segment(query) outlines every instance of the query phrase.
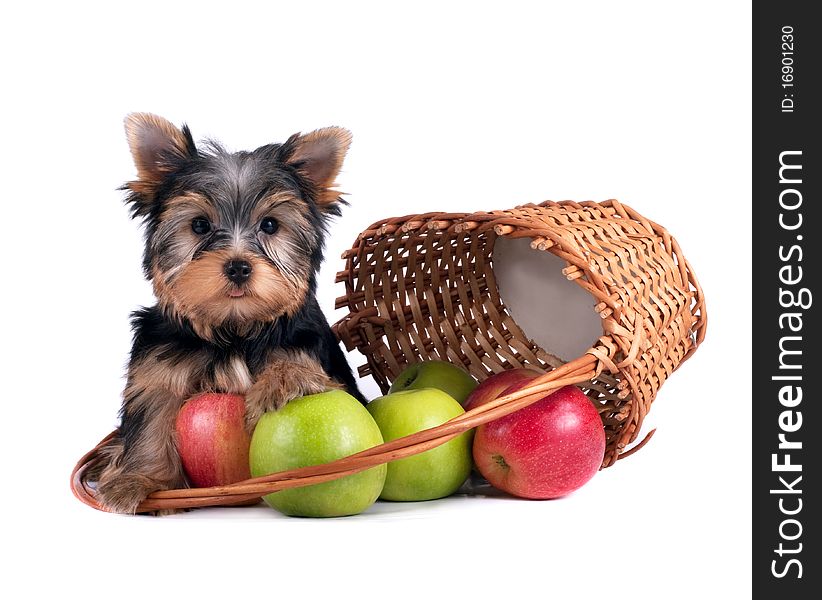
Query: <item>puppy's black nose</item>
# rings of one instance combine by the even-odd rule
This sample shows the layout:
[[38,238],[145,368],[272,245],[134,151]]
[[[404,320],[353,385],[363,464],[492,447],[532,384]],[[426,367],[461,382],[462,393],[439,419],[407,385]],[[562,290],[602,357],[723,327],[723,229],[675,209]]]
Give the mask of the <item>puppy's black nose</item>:
[[252,271],[252,267],[250,263],[244,260],[231,259],[224,265],[224,273],[230,281],[238,285],[242,284],[248,280]]

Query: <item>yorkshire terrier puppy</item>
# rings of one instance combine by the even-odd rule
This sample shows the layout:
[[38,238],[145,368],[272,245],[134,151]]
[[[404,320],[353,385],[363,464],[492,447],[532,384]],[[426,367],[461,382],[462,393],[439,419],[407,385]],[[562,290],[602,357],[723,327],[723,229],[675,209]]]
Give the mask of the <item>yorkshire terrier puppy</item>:
[[198,149],[187,126],[178,128],[161,117],[140,112],[125,119],[126,135],[139,177],[123,186],[132,215],[145,221],[144,271],[154,288],[158,304],[132,313],[134,335],[117,435],[99,452],[97,465],[86,478],[95,483],[99,500],[109,510],[132,514],[149,493],[188,485],[175,444],[175,418],[184,401],[199,392],[214,391],[245,395],[247,426],[250,431],[264,412],[279,409],[294,397],[340,387],[365,402],[336,339],[316,300],[315,289],[329,217],[340,214],[341,194],[332,188],[351,140],[348,130],[332,127],[290,137],[285,143],[266,145],[251,152],[230,153],[213,141]]

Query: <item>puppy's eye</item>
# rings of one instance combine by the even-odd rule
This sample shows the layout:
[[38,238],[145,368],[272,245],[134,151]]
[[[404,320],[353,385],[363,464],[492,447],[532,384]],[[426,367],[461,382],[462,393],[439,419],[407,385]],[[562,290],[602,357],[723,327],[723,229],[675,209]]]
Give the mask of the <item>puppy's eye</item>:
[[211,229],[211,225],[209,221],[204,217],[197,217],[192,220],[191,226],[194,233],[198,235],[203,235],[208,233]]
[[275,218],[271,217],[266,217],[262,219],[260,226],[260,230],[265,233],[269,235],[273,234],[277,231],[279,227],[279,223]]

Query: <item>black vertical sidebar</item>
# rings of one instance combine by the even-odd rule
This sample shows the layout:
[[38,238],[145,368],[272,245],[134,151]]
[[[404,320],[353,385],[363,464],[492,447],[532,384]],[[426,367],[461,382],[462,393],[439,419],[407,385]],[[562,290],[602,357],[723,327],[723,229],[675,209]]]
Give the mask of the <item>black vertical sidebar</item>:
[[817,3],[772,1],[753,4],[753,277],[751,284],[753,311],[753,395],[751,407],[753,418],[753,534],[752,569],[754,598],[816,599],[822,594],[819,519],[822,508],[818,491],[822,477],[822,428],[820,386],[816,376],[822,375],[822,367],[811,359],[822,355],[822,336],[818,317],[820,265],[818,260],[822,225],[819,215],[822,131],[818,114],[822,107],[818,91],[822,68],[819,53],[822,24],[810,15]]

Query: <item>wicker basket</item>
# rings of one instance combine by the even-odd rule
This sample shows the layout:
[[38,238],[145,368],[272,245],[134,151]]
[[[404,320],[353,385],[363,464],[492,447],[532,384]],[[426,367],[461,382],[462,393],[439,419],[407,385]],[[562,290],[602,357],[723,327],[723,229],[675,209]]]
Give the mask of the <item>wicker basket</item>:
[[[508,368],[530,366],[545,372],[525,388],[474,409],[442,425],[330,463],[270,475],[222,487],[172,490],[153,493],[140,507],[140,511],[247,503],[273,491],[331,480],[435,447],[471,428],[521,408],[564,385],[577,384],[597,406],[605,428],[607,442],[603,468],[638,449],[642,442],[629,450],[661,385],[696,349],[705,336],[707,317],[701,287],[674,238],[663,228],[613,199],[602,203],[550,202],[520,206],[510,210],[473,213],[431,213],[383,220],[363,231],[343,257],[347,263],[336,279],[345,285],[345,295],[337,299],[337,308],[347,307],[350,313],[335,325],[336,333],[349,350],[358,349],[368,360],[359,370],[361,376],[372,375],[384,392],[406,364],[435,357],[461,364],[479,379]],[[533,250],[550,252],[566,262],[563,274],[589,292],[602,324],[602,335],[585,354],[563,363],[528,338],[511,316],[499,295],[491,257],[497,237],[530,238]],[[81,475],[90,465],[91,452],[79,461],[72,475],[72,490],[84,502],[99,509],[93,490],[83,485]]]

